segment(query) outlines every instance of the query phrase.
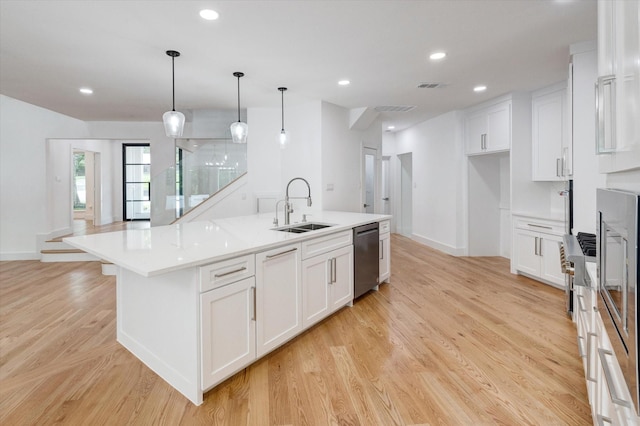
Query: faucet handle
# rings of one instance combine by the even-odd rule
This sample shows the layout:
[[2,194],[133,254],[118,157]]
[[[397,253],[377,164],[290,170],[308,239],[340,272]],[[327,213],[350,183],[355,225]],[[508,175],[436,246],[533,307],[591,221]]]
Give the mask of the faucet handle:
[[303,214],[302,217],[302,222],[304,222],[302,223],[307,222],[307,216],[311,216],[311,214]]

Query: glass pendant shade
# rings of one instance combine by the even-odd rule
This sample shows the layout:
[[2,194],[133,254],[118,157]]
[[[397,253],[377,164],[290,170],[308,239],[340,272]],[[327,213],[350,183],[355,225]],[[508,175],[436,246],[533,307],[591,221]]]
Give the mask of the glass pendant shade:
[[230,129],[233,143],[246,143],[247,139],[248,131],[248,125],[243,122],[239,121],[231,124]]
[[169,137],[177,138],[182,136],[185,122],[185,117],[183,113],[176,111],[168,111],[163,114],[163,119],[166,135]]
[[165,53],[172,58],[172,110],[168,111],[163,114],[163,121],[167,138],[168,137],[176,138],[182,136],[184,127],[185,119],[184,114],[175,110],[175,58],[180,56],[179,51],[169,50]]
[[287,132],[283,129],[282,129],[280,133],[279,140],[280,148],[283,149],[287,147],[289,143],[289,136]]

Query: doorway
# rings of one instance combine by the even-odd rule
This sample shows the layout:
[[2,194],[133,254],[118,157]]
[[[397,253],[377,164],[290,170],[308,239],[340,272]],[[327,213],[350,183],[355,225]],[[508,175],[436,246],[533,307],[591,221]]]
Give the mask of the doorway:
[[412,153],[398,155],[400,163],[400,196],[399,205],[400,209],[398,229],[399,233],[404,236],[411,237],[412,233],[413,203],[412,195],[413,191],[412,168]]
[[125,221],[136,220],[150,220],[151,201],[150,196],[150,144],[147,143],[143,144],[123,144],[123,150],[122,154],[123,164],[123,218]]
[[364,147],[363,150],[363,174],[362,178],[363,186],[362,184],[363,191],[362,198],[364,202],[363,207],[363,213],[375,213],[375,194],[376,172],[376,156],[377,152],[376,149],[368,148]]
[[390,184],[391,180],[390,157],[386,156],[382,158],[381,167],[381,186],[382,208],[382,214],[389,215],[391,214],[390,196],[391,190]]

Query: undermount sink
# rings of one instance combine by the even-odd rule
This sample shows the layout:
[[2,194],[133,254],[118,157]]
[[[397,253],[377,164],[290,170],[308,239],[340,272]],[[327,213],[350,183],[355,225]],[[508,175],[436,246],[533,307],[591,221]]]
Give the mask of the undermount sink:
[[300,223],[300,224],[289,225],[285,227],[279,228],[273,228],[275,230],[283,232],[298,233],[302,233],[311,231],[318,230],[333,226],[329,224],[313,223],[303,223],[305,224]]

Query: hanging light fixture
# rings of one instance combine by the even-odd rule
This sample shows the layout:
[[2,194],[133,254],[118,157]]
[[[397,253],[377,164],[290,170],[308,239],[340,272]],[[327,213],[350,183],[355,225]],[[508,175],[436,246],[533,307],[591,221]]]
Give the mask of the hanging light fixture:
[[281,102],[282,112],[282,123],[279,141],[281,149],[285,148],[289,143],[289,137],[284,127],[284,92],[288,89],[285,87],[280,87],[277,89],[281,92],[282,104]]
[[240,78],[244,76],[244,73],[240,72],[234,72],[233,74],[238,80],[238,121],[231,124],[230,128],[232,139],[234,143],[247,143],[248,125],[240,120]]
[[163,119],[166,135],[175,138],[182,136],[184,126],[185,118],[184,114],[178,111],[175,111],[175,86],[174,63],[176,57],[180,56],[179,52],[173,50],[169,50],[165,53],[172,58],[172,110],[168,111],[163,114]]

